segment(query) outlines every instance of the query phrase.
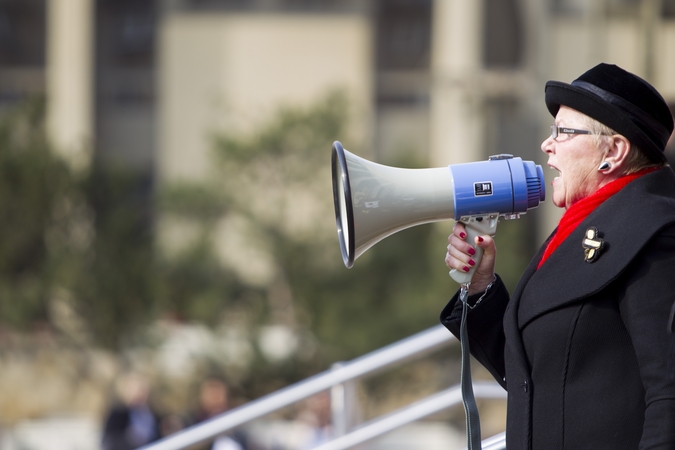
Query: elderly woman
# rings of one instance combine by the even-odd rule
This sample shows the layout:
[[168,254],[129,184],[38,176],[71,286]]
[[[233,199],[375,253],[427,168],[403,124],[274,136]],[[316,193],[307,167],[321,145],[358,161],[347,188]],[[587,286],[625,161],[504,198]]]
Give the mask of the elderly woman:
[[[558,226],[530,263],[511,297],[494,270],[496,250],[491,236],[476,237],[475,242],[467,242],[464,227],[457,222],[450,237],[445,262],[449,268],[466,271],[477,263],[472,259],[477,245],[485,251],[471,282],[467,303],[473,307],[466,316],[471,352],[508,392],[506,447],[513,450],[590,449],[675,449],[675,341],[671,309],[675,300],[675,176],[666,163],[663,151],[673,129],[673,119],[664,100],[648,82],[614,65],[599,64],[570,84],[553,81],[546,83],[545,102],[556,121],[541,148],[548,157],[548,165],[560,173],[553,181],[553,204],[566,210]],[[442,312],[441,321],[454,335],[459,335],[462,303],[456,294]]]

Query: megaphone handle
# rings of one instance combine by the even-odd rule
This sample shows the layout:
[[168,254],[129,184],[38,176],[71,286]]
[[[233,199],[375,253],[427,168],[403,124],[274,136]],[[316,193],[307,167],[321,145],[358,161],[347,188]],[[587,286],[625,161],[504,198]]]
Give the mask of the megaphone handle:
[[[473,245],[475,244],[475,236],[486,235],[495,236],[498,220],[498,216],[492,218],[487,218],[481,221],[477,221],[472,218],[459,220],[464,224],[467,235],[466,241]],[[474,273],[479,265],[483,255],[483,248],[476,246],[475,247],[475,253],[472,257],[476,264],[467,272],[464,272],[454,269],[449,272],[450,276],[461,285],[470,283]]]

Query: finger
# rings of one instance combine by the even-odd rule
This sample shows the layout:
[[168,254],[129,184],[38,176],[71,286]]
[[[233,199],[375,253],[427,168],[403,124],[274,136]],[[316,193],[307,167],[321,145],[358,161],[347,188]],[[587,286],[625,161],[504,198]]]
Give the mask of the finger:
[[452,248],[456,249],[460,252],[465,254],[469,257],[475,255],[476,253],[475,247],[470,243],[465,241],[462,237],[453,233],[448,239],[449,243],[448,248],[448,252]]
[[447,252],[445,260],[446,266],[450,269],[455,269],[462,272],[468,272],[472,266],[466,262],[453,256],[450,252]]
[[489,258],[494,259],[496,252],[496,246],[493,237],[486,235],[481,236],[475,236],[475,245],[482,248],[484,252],[484,256]]
[[468,247],[468,250],[463,250],[455,246],[448,245],[447,249],[446,258],[450,256],[453,267],[459,270],[464,270],[465,267],[472,267],[476,265],[475,254],[475,250],[466,243],[460,240],[460,244]]
[[494,240],[491,236],[485,235],[476,237],[475,241],[477,246],[483,249],[483,254],[477,268],[476,273],[479,277],[482,277],[491,281],[494,275],[494,271],[496,258],[496,246]]
[[449,240],[452,235],[456,236],[462,240],[466,239],[467,236],[464,224],[460,222],[455,222],[453,226],[453,232],[451,236],[449,236]]

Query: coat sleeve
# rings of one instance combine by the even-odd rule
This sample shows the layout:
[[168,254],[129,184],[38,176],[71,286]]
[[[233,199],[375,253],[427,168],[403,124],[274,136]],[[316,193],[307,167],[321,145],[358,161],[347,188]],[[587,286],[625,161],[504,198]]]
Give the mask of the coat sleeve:
[[[504,348],[505,342],[503,324],[504,313],[509,300],[509,294],[502,280],[497,275],[497,279],[480,303],[468,312],[467,319],[467,328],[469,335],[469,343],[471,354],[491,373],[498,383],[506,389],[504,357]],[[459,339],[460,335],[460,325],[462,313],[462,303],[459,299],[459,290],[441,312],[440,321],[447,329]],[[480,298],[482,294],[469,296],[468,302],[471,306]]]
[[668,328],[669,315],[675,299],[675,227],[671,225],[652,239],[636,258],[624,277],[626,295],[620,301],[620,310],[634,347],[645,392],[645,404],[646,408],[640,450],[675,449],[675,336]]

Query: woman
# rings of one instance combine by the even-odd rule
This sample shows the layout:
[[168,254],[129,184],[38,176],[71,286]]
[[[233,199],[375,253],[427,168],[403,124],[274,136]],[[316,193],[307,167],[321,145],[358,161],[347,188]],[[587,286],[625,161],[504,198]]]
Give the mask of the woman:
[[[494,270],[496,251],[493,239],[487,235],[467,243],[464,227],[457,222],[449,239],[445,263],[449,268],[467,271],[476,263],[471,259],[477,245],[485,250],[469,288],[467,328],[472,353],[508,392],[506,437],[508,449],[550,450],[555,449],[675,449],[675,341],[669,316],[675,300],[675,175],[665,162],[664,149],[673,128],[673,119],[664,100],[650,84],[614,65],[599,64],[570,84],[553,81],[546,83],[545,98],[548,109],[556,119],[550,136],[540,146],[548,156],[548,165],[560,173],[553,181],[553,204],[566,210],[559,224],[527,268],[511,297]],[[456,294],[440,315],[443,325],[458,336],[462,305]]]

